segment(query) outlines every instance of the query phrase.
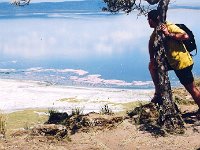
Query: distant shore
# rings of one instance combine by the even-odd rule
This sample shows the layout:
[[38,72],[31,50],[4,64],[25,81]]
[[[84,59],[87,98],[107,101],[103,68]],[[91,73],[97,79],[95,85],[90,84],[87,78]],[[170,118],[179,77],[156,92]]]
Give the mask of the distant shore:
[[103,106],[107,104],[114,112],[118,112],[123,110],[123,104],[125,104],[136,101],[149,101],[153,95],[153,89],[124,89],[102,88],[90,88],[67,86],[63,86],[47,85],[43,83],[35,81],[26,81],[6,79],[0,79],[0,92],[1,90],[0,99],[1,99],[0,104],[0,110],[6,112],[11,112],[19,110],[30,109],[45,109],[50,108],[67,111],[71,111],[72,108],[77,107],[82,109],[86,113],[94,111],[94,112],[98,112],[101,108]]

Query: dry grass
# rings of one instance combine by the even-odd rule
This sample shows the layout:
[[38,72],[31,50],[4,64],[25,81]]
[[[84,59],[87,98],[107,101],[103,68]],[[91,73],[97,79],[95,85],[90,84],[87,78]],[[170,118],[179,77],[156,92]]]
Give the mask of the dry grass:
[[14,112],[7,114],[7,128],[8,132],[12,132],[10,131],[17,129],[22,128],[26,129],[37,124],[41,124],[45,122],[48,118],[48,116],[44,114],[48,113],[47,112],[47,110],[34,110],[28,109],[30,110],[26,110]]
[[200,87],[200,78],[196,78],[195,80],[195,84],[199,87]]
[[6,119],[4,114],[0,113],[0,136],[1,134],[4,138],[5,137],[6,131]]

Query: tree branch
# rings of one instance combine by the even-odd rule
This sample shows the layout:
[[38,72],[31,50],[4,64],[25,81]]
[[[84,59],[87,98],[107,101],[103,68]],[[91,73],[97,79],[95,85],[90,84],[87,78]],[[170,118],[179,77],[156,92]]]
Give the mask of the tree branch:
[[108,11],[114,13],[121,11],[123,11],[127,13],[128,13],[134,10],[137,10],[141,13],[139,14],[144,14],[146,15],[148,11],[148,6],[143,4],[142,5],[142,1],[147,1],[150,5],[155,4],[156,4],[160,1],[158,0],[103,0],[107,5],[107,7],[105,7],[104,6],[103,11]]
[[22,6],[29,5],[29,4],[31,0],[12,0],[11,4],[18,6]]

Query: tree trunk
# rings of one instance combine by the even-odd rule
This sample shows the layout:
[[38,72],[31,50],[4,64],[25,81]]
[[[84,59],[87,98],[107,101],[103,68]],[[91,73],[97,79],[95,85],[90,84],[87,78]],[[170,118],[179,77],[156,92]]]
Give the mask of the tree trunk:
[[[164,34],[160,31],[159,32],[159,27],[157,27],[156,32],[157,32],[156,37],[154,41],[155,53],[156,62],[158,67],[159,87],[160,92],[161,94],[161,98],[159,101],[159,106],[160,116],[158,122],[158,124],[165,128],[168,132],[176,132],[183,131],[184,125],[183,121],[181,117],[178,109],[176,105],[172,99],[172,92],[167,70],[166,57],[165,53],[168,49],[166,44],[164,43],[166,42]],[[166,14],[168,9],[168,5],[170,0],[160,0],[158,7],[158,12],[159,10],[161,19],[160,24],[166,21]]]

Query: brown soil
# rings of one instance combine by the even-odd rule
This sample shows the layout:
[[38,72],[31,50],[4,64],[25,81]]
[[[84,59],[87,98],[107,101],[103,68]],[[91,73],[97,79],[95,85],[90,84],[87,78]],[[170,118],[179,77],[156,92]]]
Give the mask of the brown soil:
[[90,113],[89,118],[103,118],[103,122],[107,121],[104,125],[93,128],[89,130],[79,130],[77,133],[70,135],[64,139],[59,139],[54,136],[33,135],[30,131],[24,130],[20,130],[16,132],[10,136],[0,140],[0,150],[138,150],[152,150],[150,149],[159,150],[196,150],[200,149],[200,120],[197,118],[195,113],[198,107],[192,102],[187,103],[183,102],[183,99],[187,99],[187,101],[192,101],[190,96],[182,89],[175,89],[175,94],[173,95],[179,97],[175,100],[179,101],[179,107],[181,111],[183,118],[185,121],[185,133],[176,135],[168,134],[164,136],[154,135],[150,132],[146,130],[142,130],[140,125],[133,124],[128,117],[124,119],[119,121],[115,121],[114,126],[111,125],[109,120],[114,120],[121,117],[113,115],[111,116],[107,115],[91,114]]

